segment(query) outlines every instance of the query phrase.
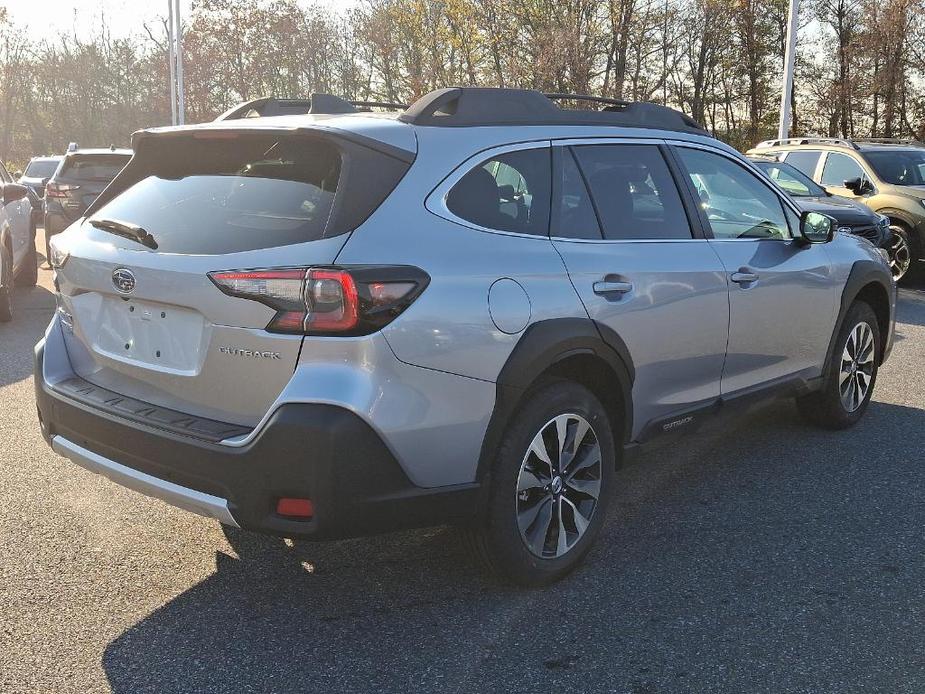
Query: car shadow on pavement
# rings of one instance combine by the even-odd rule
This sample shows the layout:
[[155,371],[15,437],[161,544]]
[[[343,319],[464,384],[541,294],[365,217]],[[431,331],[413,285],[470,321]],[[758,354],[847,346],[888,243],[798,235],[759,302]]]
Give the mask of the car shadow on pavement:
[[102,662],[113,692],[262,691],[546,691],[553,686],[572,691],[755,691],[761,682],[775,691],[856,691],[861,683],[875,691],[925,691],[925,536],[921,524],[925,514],[925,410],[875,402],[860,425],[847,432],[818,431],[801,422],[792,403],[782,402],[750,414],[735,416],[682,441],[647,448],[617,474],[619,487],[604,532],[585,566],[557,586],[523,591],[496,584],[471,562],[455,532],[441,528],[331,543],[294,543],[229,529],[225,534],[236,556],[217,550],[215,572],[140,621],[108,644]]

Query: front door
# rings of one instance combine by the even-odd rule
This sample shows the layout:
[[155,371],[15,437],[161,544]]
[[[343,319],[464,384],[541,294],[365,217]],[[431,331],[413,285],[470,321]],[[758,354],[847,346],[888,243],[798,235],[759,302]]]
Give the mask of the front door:
[[706,239],[695,237],[690,218],[696,216],[693,204],[683,204],[677,178],[666,159],[667,149],[655,141],[595,144],[578,141],[555,147],[557,165],[552,234],[554,244],[566,264],[571,279],[590,317],[622,338],[634,364],[634,436],[690,419],[678,414],[718,400],[726,346],[729,311],[725,270]]
[[825,244],[808,246],[793,238],[799,218],[779,194],[754,173],[730,156],[700,148],[677,145],[674,150],[701,202],[702,217],[713,237],[709,243],[721,259],[728,280],[730,316],[729,341],[721,391],[726,395],[792,377],[812,377],[820,375],[836,319],[839,298]]

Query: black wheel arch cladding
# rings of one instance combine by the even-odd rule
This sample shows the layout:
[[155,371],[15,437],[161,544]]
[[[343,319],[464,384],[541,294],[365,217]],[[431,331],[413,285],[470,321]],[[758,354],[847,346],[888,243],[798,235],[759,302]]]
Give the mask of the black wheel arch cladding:
[[834,353],[835,342],[841,330],[847,313],[853,303],[863,294],[867,296],[872,289],[880,288],[881,292],[880,301],[874,301],[871,307],[877,317],[880,330],[880,354],[881,364],[885,357],[890,323],[893,319],[892,313],[891,290],[892,278],[888,269],[873,260],[859,260],[853,265],[842,292],[838,316],[830,341],[827,354],[826,371]]
[[477,480],[481,481],[490,468],[491,462],[511,418],[521,405],[523,397],[541,376],[572,357],[586,355],[599,361],[612,373],[618,383],[623,407],[623,431],[613,431],[618,444],[628,442],[632,431],[632,389],[635,373],[629,351],[625,343],[614,330],[588,318],[571,317],[546,320],[534,323],[525,330],[500,372],[497,381],[496,403],[483,441],[478,467]]

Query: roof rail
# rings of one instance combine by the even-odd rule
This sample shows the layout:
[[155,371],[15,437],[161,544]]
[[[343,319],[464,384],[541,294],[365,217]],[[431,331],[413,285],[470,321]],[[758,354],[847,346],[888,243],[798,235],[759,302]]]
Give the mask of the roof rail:
[[867,144],[888,144],[903,145],[919,147],[925,147],[925,143],[913,138],[855,138],[855,142]]
[[827,144],[835,144],[850,147],[856,150],[860,148],[851,139],[842,138],[811,136],[806,137],[799,137],[778,139],[766,140],[758,143],[755,148],[762,148],[786,145]]
[[[629,102],[593,96],[572,94],[544,94],[534,90],[470,87],[456,87],[437,90],[423,96],[408,107],[398,120],[417,125],[457,127],[467,126],[516,125],[602,125],[651,128],[707,134],[702,126],[681,112],[661,105],[644,102]],[[599,111],[561,109],[553,100],[587,101],[606,104],[605,108]]]
[[313,93],[309,99],[283,99],[272,97],[263,97],[245,102],[235,106],[214,119],[220,121],[241,118],[304,114],[341,114],[356,113],[378,108],[397,110],[404,110],[407,106],[397,103],[373,101],[349,101],[331,94]]

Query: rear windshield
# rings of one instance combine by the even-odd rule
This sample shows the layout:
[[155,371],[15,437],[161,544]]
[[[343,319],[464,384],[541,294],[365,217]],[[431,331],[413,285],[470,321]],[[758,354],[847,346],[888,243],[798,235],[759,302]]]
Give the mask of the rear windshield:
[[31,161],[28,165],[23,176],[34,178],[50,178],[57,168],[59,162],[52,160],[44,160],[42,161]]
[[234,139],[185,139],[181,142],[163,143],[147,175],[95,212],[91,218],[124,221],[140,226],[152,235],[160,252],[192,254],[223,254],[318,240],[324,236],[341,173],[341,155],[334,145],[320,138],[300,139],[261,135]]
[[92,154],[78,155],[67,156],[59,177],[70,179],[78,179],[86,181],[111,181],[128,162],[131,156],[118,154]]

